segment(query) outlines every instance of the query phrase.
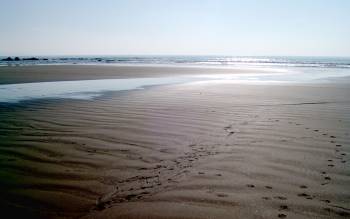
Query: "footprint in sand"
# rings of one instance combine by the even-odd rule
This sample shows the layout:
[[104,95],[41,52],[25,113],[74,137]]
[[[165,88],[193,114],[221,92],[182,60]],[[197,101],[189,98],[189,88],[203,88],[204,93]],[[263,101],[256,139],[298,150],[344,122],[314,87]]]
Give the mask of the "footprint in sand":
[[231,132],[232,126],[233,125],[229,125],[225,127],[224,126],[224,130],[229,133],[226,135],[229,136],[230,136],[234,134],[236,132],[232,131]]
[[278,217],[281,218],[286,218],[288,216],[284,214],[278,214]]
[[320,200],[323,202],[327,203],[331,203],[331,201],[329,200]]
[[326,180],[331,180],[331,177],[327,176],[323,178]]
[[217,197],[228,197],[228,195],[227,194],[219,193],[215,195],[219,196]]
[[331,138],[336,138],[336,137],[332,135],[332,136],[329,137]]
[[228,136],[230,136],[234,134],[235,132],[234,131],[230,131],[227,135]]
[[224,127],[224,130],[227,130],[232,128],[232,125],[227,125],[229,126]]
[[334,167],[334,165],[332,164],[327,165],[330,167]]
[[311,200],[314,198],[310,195],[305,193],[299,193],[298,196],[301,197]]
[[265,188],[269,189],[273,189],[272,188],[271,186],[265,186]]
[[287,200],[287,198],[282,196],[276,196],[273,198],[277,199],[282,200]]
[[289,210],[289,207],[286,205],[280,205],[279,211],[280,210]]
[[306,193],[299,193],[298,195],[299,197],[303,197],[307,198],[311,196],[310,195]]
[[266,200],[270,200],[272,198],[266,197],[262,197],[262,199]]
[[302,186],[299,186],[299,188],[304,189],[308,188],[308,187],[304,185],[300,185]]
[[254,188],[256,186],[252,184],[247,184],[246,186],[250,188]]

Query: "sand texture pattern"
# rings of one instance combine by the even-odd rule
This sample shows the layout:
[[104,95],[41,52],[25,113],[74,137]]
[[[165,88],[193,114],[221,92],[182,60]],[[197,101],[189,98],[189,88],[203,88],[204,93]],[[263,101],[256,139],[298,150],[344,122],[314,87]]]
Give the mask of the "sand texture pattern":
[[159,86],[133,91],[109,93],[94,100],[41,100],[9,105],[0,104],[0,172],[1,204],[4,213],[43,218],[350,218],[350,169],[349,165],[350,143],[350,88],[333,86],[258,86],[221,84],[191,84]]

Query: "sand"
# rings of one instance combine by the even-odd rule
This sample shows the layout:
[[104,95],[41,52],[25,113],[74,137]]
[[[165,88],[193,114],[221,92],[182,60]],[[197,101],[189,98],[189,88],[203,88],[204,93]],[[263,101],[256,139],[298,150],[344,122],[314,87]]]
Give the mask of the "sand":
[[[109,93],[95,100],[41,100],[12,105],[1,104],[0,109],[0,183],[2,212],[36,218],[346,218],[350,217],[350,169],[349,165],[350,143],[350,86],[303,85],[266,86],[203,83],[194,85],[185,84],[158,86],[132,91]],[[61,69],[66,74],[51,76],[62,81],[70,68],[66,66]],[[17,80],[31,82],[31,73]],[[85,79],[85,73],[81,72],[79,79]],[[8,81],[17,81],[6,75]],[[113,73],[117,77],[123,77]]]
[[[57,81],[91,80],[98,79],[140,78],[141,77],[161,77],[185,75],[212,74],[253,73],[254,73],[258,70],[252,69],[228,68],[194,67],[196,66],[188,67],[180,67],[161,65],[139,65],[134,66],[112,65],[39,65],[35,66],[0,66],[0,84],[27,83],[34,82]],[[263,69],[258,72],[271,72],[271,69]]]

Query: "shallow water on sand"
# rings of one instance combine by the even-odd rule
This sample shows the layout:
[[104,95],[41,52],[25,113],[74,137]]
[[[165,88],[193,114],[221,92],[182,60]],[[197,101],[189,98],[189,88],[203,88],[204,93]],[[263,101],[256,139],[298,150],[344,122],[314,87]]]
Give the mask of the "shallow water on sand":
[[110,79],[67,81],[45,82],[0,85],[0,102],[6,102],[10,103],[28,100],[46,98],[58,98],[81,99],[91,99],[99,96],[106,92],[138,89],[149,86],[198,82],[213,83],[257,84],[255,85],[263,84],[278,85],[292,83],[340,83],[346,83],[350,81],[350,71],[347,69],[302,69],[289,69],[284,71],[269,73],[257,73],[227,74],[209,74],[170,77],[138,78],[120,79]]
[[4,85],[0,85],[0,102],[15,102],[32,99],[47,98],[58,98],[81,99],[90,99],[100,95],[102,92],[113,91],[131,90],[147,86],[171,84],[179,83],[189,81],[189,79],[180,77],[176,78],[170,77],[165,77],[161,78],[142,78],[120,79],[87,80],[71,81],[43,82]]

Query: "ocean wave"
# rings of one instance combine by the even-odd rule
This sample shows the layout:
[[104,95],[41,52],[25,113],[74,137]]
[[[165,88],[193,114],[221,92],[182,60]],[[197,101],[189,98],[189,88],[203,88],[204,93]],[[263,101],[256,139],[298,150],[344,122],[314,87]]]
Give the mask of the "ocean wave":
[[25,60],[21,57],[19,61],[7,61],[5,57],[0,57],[0,66],[13,65],[28,65],[73,64],[147,64],[153,64],[187,65],[210,66],[241,66],[282,67],[300,67],[323,68],[350,68],[350,58],[328,57],[249,57],[227,56],[95,56],[85,56],[79,57],[60,56],[56,57],[37,57],[38,60]]

